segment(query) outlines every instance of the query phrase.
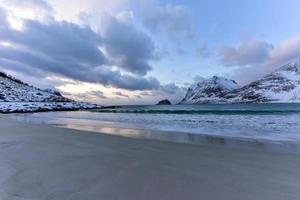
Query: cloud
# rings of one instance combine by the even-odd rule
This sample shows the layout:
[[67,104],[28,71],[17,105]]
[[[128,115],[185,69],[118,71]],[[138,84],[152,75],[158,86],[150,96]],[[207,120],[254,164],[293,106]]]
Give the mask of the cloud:
[[271,44],[262,41],[252,40],[247,41],[247,42],[240,44],[236,46],[222,46],[219,50],[219,54],[222,64],[226,65],[227,66],[244,66],[253,64],[257,64],[263,62],[268,59],[268,58],[273,47]]
[[21,26],[21,22],[20,19],[30,19],[41,20],[39,21],[45,20],[50,17],[50,15],[53,11],[52,7],[45,1],[41,0],[25,0],[27,1],[21,0],[0,0],[0,4],[2,8],[6,10],[8,18],[12,26],[17,27]]
[[121,92],[113,92],[114,95],[121,97],[129,98],[129,96],[125,94],[124,94]]
[[130,0],[78,0],[70,2],[70,0],[48,0],[48,2],[54,9],[55,18],[61,21],[64,20],[69,21],[73,21],[71,22],[77,21],[81,13],[86,13],[95,15],[95,17],[104,12],[106,12],[110,13],[122,5],[123,5],[129,1]]
[[205,80],[205,78],[199,75],[197,75],[193,77],[193,84],[196,83],[198,83],[204,80]]
[[[130,90],[145,90],[158,88],[160,84],[157,79],[150,77],[143,77],[151,68],[147,61],[152,57],[153,49],[151,39],[133,27],[112,18],[109,23],[104,35],[97,34],[89,26],[80,26],[76,24],[68,22],[58,22],[54,20],[44,23],[32,20],[24,20],[24,29],[20,30],[13,29],[6,25],[6,21],[2,19],[1,24],[0,41],[9,42],[11,46],[0,45],[0,68],[7,68],[33,76],[42,77],[51,75],[62,76],[76,80],[92,83],[99,83],[108,86]],[[123,70],[131,72],[130,74],[123,73],[119,70]],[[108,56],[100,49],[106,49]],[[117,34],[112,32],[117,30]],[[112,58],[114,62],[111,63]],[[111,64],[115,65],[113,68]]]
[[152,96],[153,99],[153,97],[158,101],[162,99],[169,99],[171,102],[176,103],[180,102],[184,96],[186,92],[186,88],[184,87],[178,86],[177,84],[173,83],[170,83],[166,84],[162,84],[158,89],[152,90],[150,94],[144,93],[140,95],[147,96]]
[[19,70],[33,69],[56,73],[69,77],[77,78],[76,73],[93,71],[95,66],[99,66],[105,64],[106,60],[103,54],[98,47],[101,43],[101,38],[88,27],[80,27],[74,24],[65,22],[56,22],[54,21],[48,24],[42,24],[41,22],[30,20],[25,20],[25,29],[21,31],[8,28],[0,33],[0,40],[11,42],[13,45],[12,47],[0,46],[0,50],[1,60],[11,61],[10,66],[16,68]]
[[123,11],[119,13],[118,13],[116,17],[117,19],[123,22],[127,23],[131,23],[133,22],[134,14],[132,11]]
[[[30,20],[26,20],[24,24],[25,26],[24,30],[20,31],[9,29],[5,32],[0,34],[1,39],[8,41],[26,48],[21,51],[32,52],[29,54],[36,54],[42,53],[46,57],[50,57],[58,63],[62,61],[65,68],[69,68],[68,63],[72,65],[80,62],[82,67],[86,66],[85,68],[92,65],[101,65],[107,63],[103,53],[99,50],[99,46],[103,43],[101,37],[94,32],[88,27],[79,27],[78,25],[66,22],[59,22],[53,21],[48,24],[43,24],[37,21]],[[57,68],[61,68],[63,66],[57,66]],[[19,51],[24,48],[18,48]]]
[[52,8],[46,1],[40,0],[25,0],[27,1],[21,0],[1,0],[2,5],[5,4],[5,5],[14,6],[29,8],[36,8],[46,10],[52,10]]
[[78,101],[88,102],[92,102],[96,103],[108,99],[103,93],[102,91],[96,90],[92,90],[90,91],[85,91],[87,92],[73,94],[73,93],[62,92],[63,95],[71,99],[76,99]]
[[7,25],[7,18],[5,10],[0,7],[0,30],[2,33],[2,30],[6,29]]
[[168,84],[162,85],[160,88],[160,90],[168,94],[174,94],[180,90],[181,90],[180,87],[179,87],[174,83],[170,83]]
[[204,58],[206,58],[210,56],[210,53],[208,47],[204,44],[199,44],[196,48],[196,54],[201,57]]
[[292,37],[275,46],[273,50],[272,50],[270,54],[270,58],[264,63],[265,66],[269,68],[272,68],[272,66],[278,66],[286,64],[286,63],[300,58],[300,35],[298,35],[293,37]]
[[149,36],[134,27],[131,23],[127,23],[127,21],[120,20],[114,17],[107,17],[104,30],[103,36],[105,44],[105,48],[106,52],[112,63],[125,70],[137,74],[144,75],[153,68],[149,63],[149,60],[155,59],[155,47],[153,42]]
[[142,99],[142,96],[138,95],[133,95],[138,99]]
[[[242,64],[246,62],[241,62],[240,67],[234,70],[232,76],[235,79],[242,85],[246,84],[254,80],[261,78],[267,74],[288,63],[292,61],[300,59],[300,35],[289,38],[282,42],[277,45],[273,45],[263,42],[261,42],[273,47],[268,50],[267,56],[261,56],[265,58],[263,59],[254,60],[254,62],[249,62],[247,67]],[[259,54],[264,51],[258,48],[256,53],[252,51],[252,55]],[[246,58],[246,60],[250,60]]]
[[182,48],[177,48],[176,53],[179,55],[184,55],[186,53],[184,49]]
[[153,32],[160,32],[164,33],[168,36],[176,40],[181,39],[179,40],[186,39],[190,39],[194,37],[194,33],[193,29],[192,22],[190,15],[187,9],[183,5],[178,5],[168,4],[164,6],[155,5],[151,3],[144,5],[143,17],[143,22],[146,27]]
[[154,96],[153,93],[146,91],[144,91],[139,94],[142,96],[149,96],[147,97],[151,96]]

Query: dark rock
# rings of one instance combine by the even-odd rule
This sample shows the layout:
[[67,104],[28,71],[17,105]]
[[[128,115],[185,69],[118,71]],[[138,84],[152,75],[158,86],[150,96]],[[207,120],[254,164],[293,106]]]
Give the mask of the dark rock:
[[168,99],[164,99],[164,100],[159,101],[157,105],[171,105],[171,103]]

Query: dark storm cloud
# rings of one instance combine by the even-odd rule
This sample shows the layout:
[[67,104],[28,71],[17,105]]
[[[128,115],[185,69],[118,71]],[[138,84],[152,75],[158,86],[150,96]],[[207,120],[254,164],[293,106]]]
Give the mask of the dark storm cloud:
[[153,42],[149,36],[142,32],[138,30],[130,23],[118,19],[113,17],[108,17],[106,23],[105,29],[103,36],[105,44],[105,48],[109,56],[114,64],[130,72],[142,75],[144,75],[153,68],[148,61],[155,58],[155,47]]
[[[89,83],[89,80],[94,80],[94,82],[98,82],[104,85],[130,90],[146,90],[158,88],[160,84],[158,80],[152,77],[147,78],[135,75],[123,74],[122,74],[118,71],[113,71],[108,69],[98,68],[93,72],[93,76],[92,74],[87,77],[85,81]],[[84,77],[84,73],[79,76]]]
[[[142,90],[159,88],[160,83],[154,78],[145,78],[139,74],[146,74],[151,68],[147,60],[151,58],[154,48],[151,39],[132,27],[128,29],[128,27],[115,19],[111,19],[108,25],[107,30],[103,36],[96,33],[87,26],[83,27],[72,23],[52,21],[47,23],[42,23],[37,21],[29,20],[24,20],[24,29],[20,31],[10,28],[5,19],[5,13],[0,10],[0,41],[10,42],[13,46],[0,45],[0,67],[3,69],[7,68],[33,76],[40,76],[44,73],[47,75],[52,74],[64,76],[75,80],[93,83],[99,83],[108,86],[131,90]],[[133,72],[130,74],[124,74],[117,70],[112,70],[110,58],[121,58],[114,65],[121,69]],[[107,58],[99,48],[104,46],[108,51],[109,57]],[[113,35],[114,30],[122,35]]]
[[[29,54],[31,53],[17,51],[11,48],[5,47],[0,47],[0,54],[1,55],[0,62],[0,66],[5,66],[10,68],[14,70],[21,71],[29,75],[42,75],[42,71],[46,71],[81,81],[93,83],[98,83],[102,84],[106,86],[113,86],[113,87],[131,90],[142,90],[153,89],[158,88],[160,84],[156,79],[151,77],[149,78],[126,74],[124,75],[119,71],[112,70],[107,67],[102,66],[85,69],[80,65],[73,63],[74,65],[70,65],[70,69],[64,68],[64,63],[59,63],[55,61],[33,55]],[[46,69],[38,67],[40,66],[46,66]],[[12,59],[16,60],[9,62],[7,61]]]
[[[92,65],[101,65],[106,63],[103,53],[99,50],[99,46],[103,43],[101,37],[95,33],[88,27],[79,27],[78,25],[66,22],[57,22],[53,21],[47,24],[43,24],[37,21],[30,20],[26,20],[24,26],[24,30],[20,31],[9,29],[5,32],[0,34],[1,39],[9,41],[27,48],[26,50],[33,52],[37,54],[40,53],[53,59],[53,60],[62,61],[68,66],[64,68],[68,68],[69,62],[72,66],[74,62],[78,62],[83,67],[88,67]],[[59,68],[62,66],[56,66]]]

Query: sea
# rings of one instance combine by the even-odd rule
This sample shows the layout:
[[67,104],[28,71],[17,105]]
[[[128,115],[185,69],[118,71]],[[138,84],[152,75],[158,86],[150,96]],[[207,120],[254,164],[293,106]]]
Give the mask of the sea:
[[210,136],[218,138],[234,138],[261,141],[271,141],[275,142],[288,141],[300,143],[300,104],[289,104],[280,103],[276,104],[219,104],[213,105],[209,104],[201,105],[139,105],[119,106],[110,108],[86,111],[66,112],[58,112],[19,114],[12,116],[20,121],[24,121],[32,123],[43,123],[50,124],[66,128],[70,128],[118,135],[131,137],[154,138],[173,138],[194,138],[194,136]]

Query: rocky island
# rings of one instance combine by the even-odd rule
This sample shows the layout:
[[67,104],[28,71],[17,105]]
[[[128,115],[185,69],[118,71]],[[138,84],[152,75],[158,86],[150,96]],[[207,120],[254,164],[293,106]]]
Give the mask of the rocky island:
[[160,101],[156,104],[159,105],[171,105],[171,102],[167,99],[165,99]]

